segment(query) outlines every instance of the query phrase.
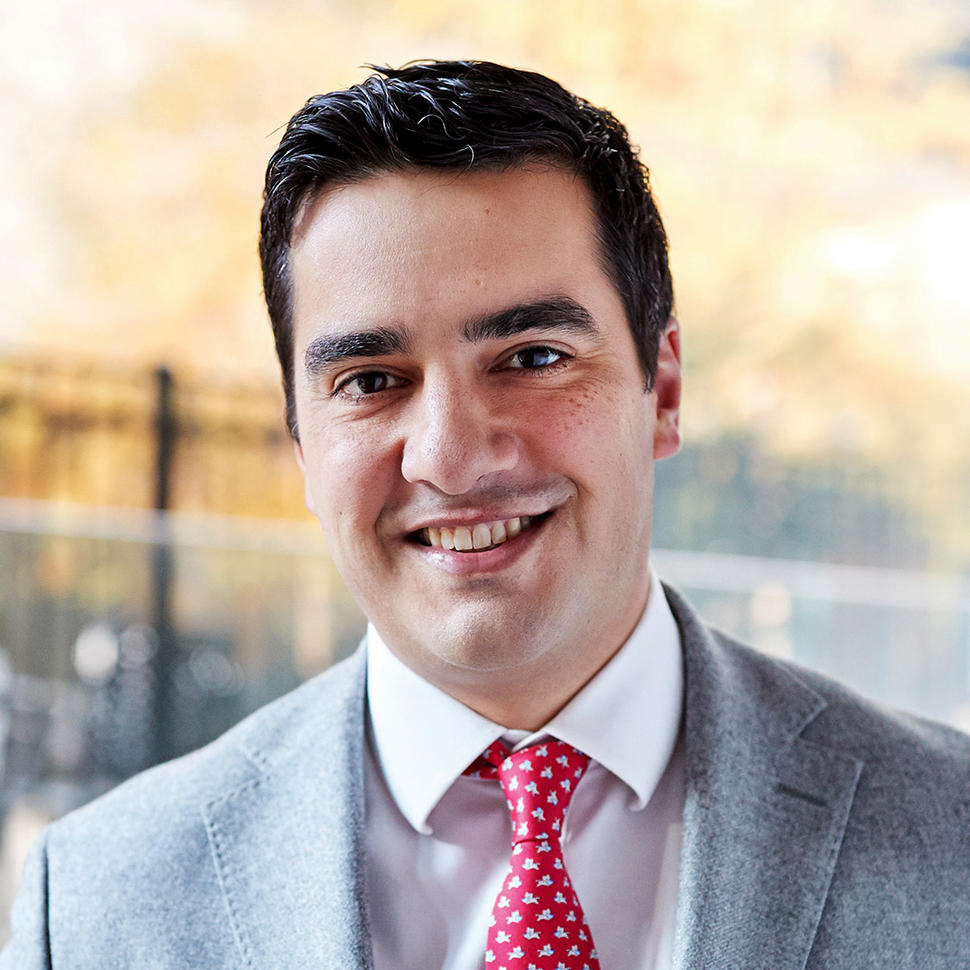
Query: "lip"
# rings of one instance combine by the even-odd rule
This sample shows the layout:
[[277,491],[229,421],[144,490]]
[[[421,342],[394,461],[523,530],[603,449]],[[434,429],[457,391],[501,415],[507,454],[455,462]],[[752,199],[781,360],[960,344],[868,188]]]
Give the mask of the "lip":
[[480,524],[489,524],[499,521],[507,521],[513,518],[529,517],[535,519],[556,511],[560,504],[540,504],[536,503],[532,506],[518,506],[514,509],[504,510],[499,509],[458,511],[451,512],[426,519],[407,529],[405,536],[413,535],[426,528],[445,528],[453,530],[457,527],[465,526],[471,528]]
[[[460,552],[411,542],[406,543],[410,549],[432,567],[455,576],[468,576],[478,574],[498,572],[507,568],[528,552],[532,545],[543,533],[554,516],[551,512],[514,538],[488,550]],[[460,520],[459,524],[470,524],[470,519]],[[496,521],[489,517],[479,521]]]

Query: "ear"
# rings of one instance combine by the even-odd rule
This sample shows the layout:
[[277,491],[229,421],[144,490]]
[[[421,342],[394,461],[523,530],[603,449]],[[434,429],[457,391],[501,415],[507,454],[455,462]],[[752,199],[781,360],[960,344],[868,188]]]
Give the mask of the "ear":
[[305,493],[305,503],[309,511],[314,515],[318,515],[312,494],[310,484],[310,479],[307,473],[306,463],[302,447],[299,441],[294,439],[293,444],[296,460],[304,479]]
[[681,393],[681,352],[679,323],[675,316],[671,316],[660,339],[656,375],[653,389],[656,411],[656,422],[654,432],[654,459],[660,459],[675,455],[680,448],[679,413]]

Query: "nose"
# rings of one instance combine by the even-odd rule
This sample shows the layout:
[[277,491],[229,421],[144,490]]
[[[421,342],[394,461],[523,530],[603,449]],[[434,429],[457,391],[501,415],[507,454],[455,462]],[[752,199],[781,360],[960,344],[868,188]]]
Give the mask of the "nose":
[[483,485],[488,476],[515,468],[519,454],[518,438],[496,402],[489,400],[485,391],[446,377],[441,379],[426,378],[420,393],[413,401],[402,457],[402,475],[408,482],[425,483],[446,494],[461,495]]

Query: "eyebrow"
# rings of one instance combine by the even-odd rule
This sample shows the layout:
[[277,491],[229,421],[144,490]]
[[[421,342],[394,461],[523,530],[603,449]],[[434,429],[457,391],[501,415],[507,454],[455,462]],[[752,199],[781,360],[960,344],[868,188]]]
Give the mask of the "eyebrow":
[[[553,330],[593,336],[599,332],[589,311],[570,297],[553,297],[510,307],[467,321],[462,328],[461,335],[466,342],[475,343],[506,339],[534,330]],[[412,345],[411,334],[406,327],[396,328],[378,327],[372,329],[316,337],[308,346],[304,355],[304,364],[308,375],[316,375],[332,365],[350,359],[375,357],[408,352]]]
[[471,343],[480,343],[490,340],[507,339],[532,330],[556,330],[584,335],[597,335],[598,331],[591,314],[585,307],[568,297],[554,297],[511,307],[468,321],[462,329],[462,338]]
[[374,357],[407,352],[411,345],[410,334],[406,328],[396,329],[381,327],[368,330],[351,332],[345,334],[320,336],[311,341],[304,354],[304,362],[307,373],[313,376],[333,364],[348,359]]

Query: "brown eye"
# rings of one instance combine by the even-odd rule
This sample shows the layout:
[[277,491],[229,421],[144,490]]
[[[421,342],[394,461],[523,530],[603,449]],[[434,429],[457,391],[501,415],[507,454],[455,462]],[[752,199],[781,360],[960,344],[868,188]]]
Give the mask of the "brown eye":
[[339,385],[335,393],[351,398],[360,398],[371,395],[399,386],[403,383],[401,379],[385,372],[377,371],[371,371],[358,374]]
[[510,359],[510,366],[515,369],[540,370],[554,366],[564,361],[567,355],[551,347],[537,346],[517,351]]
[[350,383],[356,385],[359,393],[366,394],[375,393],[385,389],[388,385],[387,375],[377,372],[372,372],[357,377]]

